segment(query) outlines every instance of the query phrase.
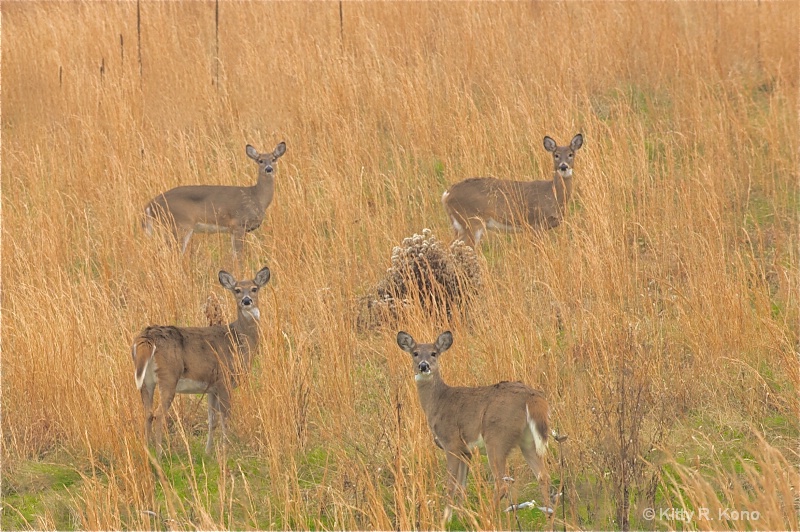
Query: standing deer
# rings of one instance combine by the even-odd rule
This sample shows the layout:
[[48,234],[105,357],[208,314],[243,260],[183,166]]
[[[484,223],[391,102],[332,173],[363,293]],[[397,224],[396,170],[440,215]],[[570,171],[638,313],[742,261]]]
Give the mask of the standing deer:
[[456,233],[456,239],[476,248],[485,230],[517,231],[525,226],[544,228],[553,228],[560,224],[573,192],[573,166],[575,153],[583,144],[582,134],[576,134],[568,146],[560,146],[549,136],[544,136],[544,148],[553,154],[554,168],[552,181],[521,181],[503,180],[491,177],[481,177],[469,178],[453,185],[442,195],[442,203]]
[[406,332],[400,331],[397,336],[398,347],[412,355],[416,383],[420,402],[437,445],[447,453],[448,486],[449,503],[444,512],[444,524],[452,518],[452,505],[457,495],[463,496],[472,451],[479,444],[484,443],[495,482],[495,507],[507,492],[506,459],[513,448],[519,447],[527,463],[539,480],[544,498],[545,511],[549,512],[549,480],[544,459],[548,438],[548,404],[542,392],[535,390],[520,382],[501,382],[492,386],[470,387],[450,387],[442,380],[439,368],[439,356],[452,346],[453,338],[449,331],[441,333],[434,344],[419,344]]
[[135,383],[140,392],[145,411],[145,433],[147,441],[151,439],[153,421],[155,416],[152,411],[155,389],[158,385],[160,396],[160,412],[156,423],[155,436],[157,455],[161,455],[162,428],[175,394],[208,394],[208,436],[205,451],[210,455],[213,444],[213,432],[219,415],[223,436],[226,437],[226,423],[230,408],[230,390],[238,385],[237,375],[250,369],[251,357],[258,344],[258,323],[260,315],[258,304],[258,292],[270,280],[270,270],[264,266],[251,281],[238,281],[226,271],[219,271],[219,282],[234,295],[237,306],[237,319],[230,324],[202,327],[149,326],[133,339],[132,356],[135,369]]
[[285,142],[280,142],[272,153],[260,153],[251,145],[246,145],[246,154],[258,164],[258,179],[256,185],[247,187],[211,185],[193,185],[176,187],[153,198],[144,209],[145,216],[144,223],[145,230],[151,235],[154,222],[159,222],[171,230],[183,254],[194,232],[230,232],[232,236],[233,251],[235,256],[242,250],[245,234],[258,228],[263,222],[267,208],[273,200],[274,192],[274,165],[286,150]]

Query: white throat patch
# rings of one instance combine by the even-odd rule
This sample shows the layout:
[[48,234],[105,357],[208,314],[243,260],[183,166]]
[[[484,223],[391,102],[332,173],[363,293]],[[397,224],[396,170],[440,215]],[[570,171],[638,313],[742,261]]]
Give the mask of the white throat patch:
[[254,319],[258,321],[260,318],[260,312],[258,308],[254,308],[250,310],[245,310],[244,313],[248,315]]

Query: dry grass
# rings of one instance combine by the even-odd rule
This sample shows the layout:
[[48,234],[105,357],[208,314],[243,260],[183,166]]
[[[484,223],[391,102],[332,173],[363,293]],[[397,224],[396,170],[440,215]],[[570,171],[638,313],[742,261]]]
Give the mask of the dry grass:
[[[798,437],[798,97],[798,2],[674,3],[343,3],[341,26],[338,3],[220,3],[218,41],[213,3],[142,2],[139,34],[136,3],[2,3],[2,528],[270,528],[407,529],[437,527],[443,502],[444,456],[433,444],[419,407],[407,358],[394,344],[395,331],[358,332],[353,308],[390,266],[391,247],[426,226],[443,240],[449,232],[439,199],[446,186],[471,175],[543,179],[550,164],[540,141],[546,133],[563,143],[580,130],[586,141],[576,161],[577,197],[564,225],[551,232],[488,236],[484,244],[485,286],[468,323],[444,323],[412,310],[400,327],[425,340],[452,326],[456,342],[443,365],[447,381],[470,386],[517,378],[547,392],[555,427],[571,438],[550,457],[555,486],[563,478],[566,504],[557,511],[569,528],[681,527],[680,521],[645,521],[641,509],[723,504],[760,513],[762,520],[735,528],[798,528],[787,508],[800,487],[789,471]],[[223,461],[201,457],[205,407],[195,396],[177,400],[169,457],[154,465],[143,448],[141,405],[134,386],[128,342],[145,324],[205,324],[204,305],[221,269],[248,276],[266,263],[274,276],[262,298],[263,342],[249,381],[233,394],[233,441]],[[185,258],[141,233],[141,208],[154,194],[182,183],[251,184],[257,173],[243,151],[246,142],[264,150],[282,139],[289,149],[278,165],[276,195],[264,225],[248,237],[244,268],[233,264],[228,236],[196,236]],[[470,528],[517,527],[512,517],[492,515],[487,468],[480,468],[459,524]],[[521,498],[537,492],[519,459],[512,463]],[[542,527],[541,515],[528,511],[519,526]],[[778,484],[758,483],[758,472]]]

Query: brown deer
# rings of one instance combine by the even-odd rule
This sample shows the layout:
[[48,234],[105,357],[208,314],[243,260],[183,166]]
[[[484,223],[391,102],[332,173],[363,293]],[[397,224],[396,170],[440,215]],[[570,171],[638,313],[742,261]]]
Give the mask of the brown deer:
[[400,348],[412,355],[416,384],[421,405],[435,441],[447,454],[448,486],[449,503],[444,512],[444,524],[452,518],[452,506],[458,494],[463,497],[471,454],[477,445],[484,443],[495,482],[494,502],[496,507],[507,492],[506,460],[509,454],[515,447],[519,447],[526,461],[540,482],[546,512],[550,513],[549,482],[544,458],[547,450],[549,407],[543,393],[520,382],[501,382],[492,386],[470,387],[450,387],[442,380],[439,368],[439,356],[452,346],[453,338],[449,331],[441,333],[435,343],[419,344],[406,332],[400,331],[397,335],[397,342]]
[[260,313],[258,306],[259,291],[270,280],[270,270],[264,266],[251,281],[238,281],[226,271],[219,271],[219,282],[234,295],[237,305],[237,320],[229,324],[202,327],[149,326],[134,338],[132,345],[132,356],[135,369],[135,383],[140,392],[145,411],[145,437],[149,441],[152,435],[154,393],[157,385],[160,395],[160,412],[156,423],[155,438],[157,454],[161,454],[162,433],[164,420],[176,394],[208,394],[208,435],[205,451],[210,454],[213,446],[213,433],[218,416],[224,438],[226,435],[226,423],[230,408],[230,390],[238,385],[238,373],[249,371],[252,355],[258,345],[258,324]]
[[461,240],[473,248],[477,247],[485,230],[517,231],[526,226],[549,229],[559,225],[573,193],[573,165],[576,151],[581,148],[583,141],[582,134],[576,134],[568,146],[560,146],[549,136],[544,136],[544,148],[553,154],[554,168],[552,181],[516,181],[485,177],[468,178],[451,186],[442,196],[442,203],[456,233],[456,239]]
[[184,254],[193,232],[231,232],[234,256],[242,250],[246,233],[256,230],[263,222],[267,208],[273,200],[274,192],[274,175],[275,163],[286,151],[285,142],[280,142],[271,153],[260,153],[251,145],[246,145],[246,154],[258,164],[258,180],[254,186],[193,185],[176,187],[153,198],[144,209],[144,229],[151,235],[155,221],[169,228]]

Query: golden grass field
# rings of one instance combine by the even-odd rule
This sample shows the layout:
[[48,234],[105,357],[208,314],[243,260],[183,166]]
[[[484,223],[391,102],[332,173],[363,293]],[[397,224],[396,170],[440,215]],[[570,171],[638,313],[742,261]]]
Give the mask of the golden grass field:
[[[536,509],[501,515],[491,508],[492,484],[485,457],[473,459],[467,500],[450,526],[455,529],[798,529],[799,247],[798,2],[698,2],[342,3],[314,3],[220,2],[214,2],[2,2],[2,529],[437,529],[444,503],[445,454],[434,446],[416,395],[410,360],[394,343],[398,327],[427,342],[449,327],[456,341],[441,363],[448,383],[472,386],[519,379],[547,394],[553,428],[570,438],[550,445],[551,484],[564,491],[551,524]],[[394,245],[427,227],[443,242],[452,237],[439,197],[449,185],[470,176],[546,180],[553,164],[541,141],[548,134],[564,145],[579,131],[585,136],[575,164],[576,195],[563,225],[548,232],[492,233],[481,244],[485,289],[467,318],[446,323],[411,308],[396,325],[360,331],[355,325],[359,300],[385,275]],[[216,293],[233,320],[233,303],[216,280],[221,268],[248,279],[265,264],[273,278],[261,294],[262,340],[249,380],[233,393],[230,445],[205,457],[205,399],[181,395],[173,407],[168,451],[160,462],[149,457],[130,355],[131,337],[148,324],[205,325],[205,298]],[[195,235],[185,256],[140,229],[142,206],[157,193],[181,184],[253,184],[257,167],[244,155],[247,142],[268,151],[283,139],[288,150],[278,163],[275,199],[261,228],[248,235],[242,266],[234,262],[228,235]],[[517,452],[511,462],[516,501],[538,497],[538,486]]]

